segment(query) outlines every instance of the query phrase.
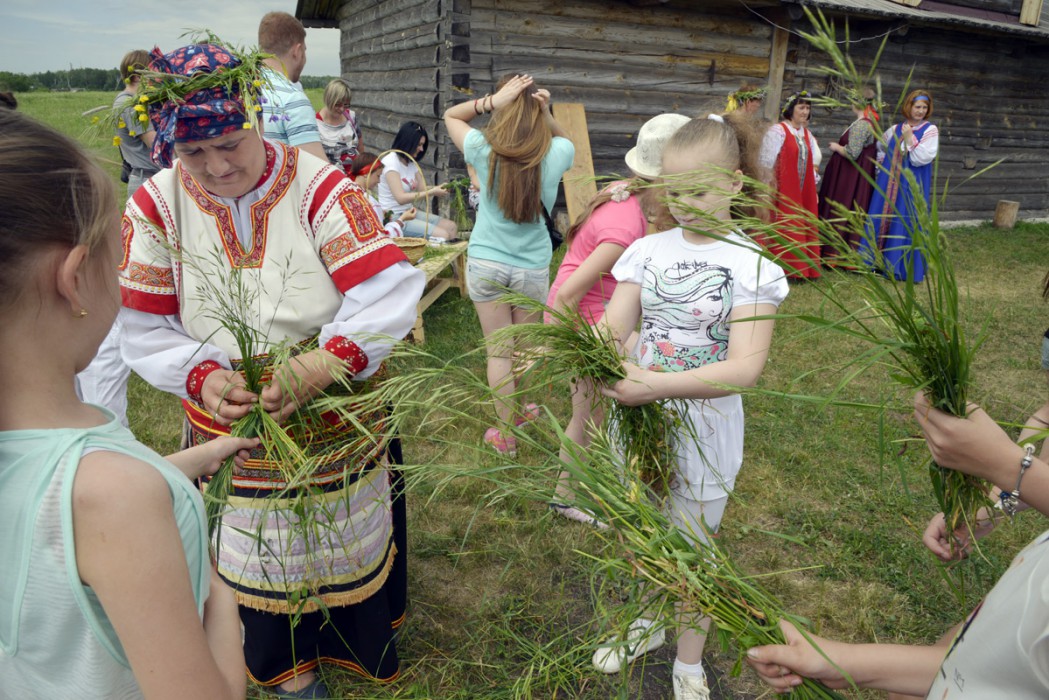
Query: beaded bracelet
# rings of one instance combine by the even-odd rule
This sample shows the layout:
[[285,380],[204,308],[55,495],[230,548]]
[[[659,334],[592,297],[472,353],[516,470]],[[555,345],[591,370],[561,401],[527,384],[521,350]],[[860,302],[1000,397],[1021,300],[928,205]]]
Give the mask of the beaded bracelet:
[[1025,454],[1021,461],[1020,470],[1016,484],[1012,491],[1007,491],[1003,490],[1000,495],[1000,500],[1002,509],[1007,515],[1012,516],[1017,512],[1020,495],[1020,491],[1021,483],[1025,473],[1031,466],[1033,461],[1034,445],[1029,443],[1025,448]]

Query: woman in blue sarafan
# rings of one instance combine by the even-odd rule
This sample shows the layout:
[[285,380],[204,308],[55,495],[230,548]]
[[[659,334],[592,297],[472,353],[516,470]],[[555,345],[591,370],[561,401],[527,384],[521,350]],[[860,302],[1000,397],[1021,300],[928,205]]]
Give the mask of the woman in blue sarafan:
[[[866,251],[866,257],[887,276],[891,275],[898,280],[912,279],[918,283],[924,279],[926,267],[923,253],[919,247],[914,246],[912,235],[919,224],[912,189],[903,171],[910,170],[922,193],[925,208],[929,207],[932,179],[933,163],[938,153],[939,135],[937,127],[926,120],[933,114],[933,98],[926,90],[915,90],[908,95],[901,110],[906,120],[887,129],[878,145],[878,177],[868,210],[870,217],[867,233],[860,247],[861,254]],[[875,264],[869,248],[875,241],[882,254]]]

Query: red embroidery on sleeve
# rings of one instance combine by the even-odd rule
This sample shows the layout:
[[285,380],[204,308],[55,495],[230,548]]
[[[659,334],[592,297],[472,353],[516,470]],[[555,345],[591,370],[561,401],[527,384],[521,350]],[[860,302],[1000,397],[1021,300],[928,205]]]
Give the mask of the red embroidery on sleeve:
[[368,357],[358,345],[342,336],[334,336],[325,343],[324,349],[344,361],[351,372],[355,375],[364,370],[368,365]]

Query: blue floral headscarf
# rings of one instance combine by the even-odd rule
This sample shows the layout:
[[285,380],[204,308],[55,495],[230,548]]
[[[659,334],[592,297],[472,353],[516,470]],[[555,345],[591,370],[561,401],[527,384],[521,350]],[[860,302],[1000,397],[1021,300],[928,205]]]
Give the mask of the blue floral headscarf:
[[[191,92],[181,97],[156,102],[149,104],[149,115],[156,132],[151,158],[161,167],[171,167],[174,143],[197,141],[218,137],[243,128],[248,119],[237,85],[233,84],[226,86],[216,86]],[[222,46],[211,44],[192,44],[163,55],[157,47],[153,49],[149,68],[152,72],[171,75],[174,80],[187,79],[200,73],[215,73],[240,65],[241,61]]]

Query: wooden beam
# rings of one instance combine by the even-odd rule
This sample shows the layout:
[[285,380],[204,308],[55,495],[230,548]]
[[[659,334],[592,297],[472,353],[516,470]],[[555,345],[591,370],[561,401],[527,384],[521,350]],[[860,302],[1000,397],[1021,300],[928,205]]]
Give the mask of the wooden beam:
[[1025,25],[1036,26],[1039,24],[1042,12],[1043,0],[1023,0],[1020,15],[1020,22]]
[[554,115],[558,123],[567,133],[575,148],[575,155],[572,167],[563,176],[564,189],[570,224],[575,222],[583,213],[597,192],[584,104],[555,102],[553,106]]
[[769,69],[767,81],[768,88],[764,102],[764,117],[773,122],[779,121],[780,107],[784,73],[790,38],[789,28],[790,20],[786,13],[778,12],[770,17],[778,26],[774,26],[769,55]]

